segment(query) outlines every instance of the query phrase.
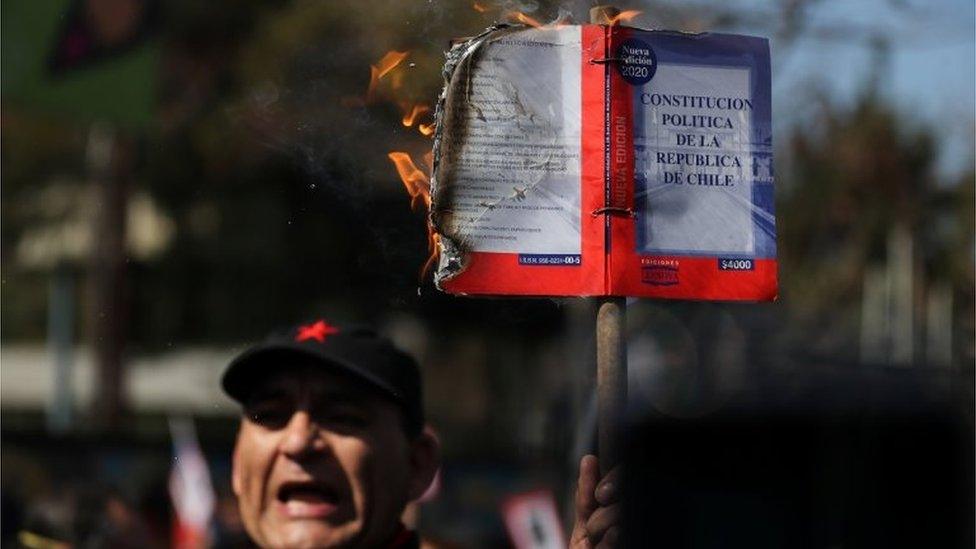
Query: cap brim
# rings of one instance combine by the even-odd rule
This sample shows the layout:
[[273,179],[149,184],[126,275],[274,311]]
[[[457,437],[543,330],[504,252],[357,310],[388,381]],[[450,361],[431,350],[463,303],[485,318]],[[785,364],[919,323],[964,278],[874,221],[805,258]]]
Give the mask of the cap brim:
[[271,343],[252,348],[235,358],[228,366],[221,379],[221,386],[227,395],[244,405],[253,391],[260,386],[261,380],[270,376],[284,368],[291,366],[288,359],[300,358],[313,361],[332,371],[348,375],[376,389],[382,394],[400,403],[406,402],[404,396],[371,373],[346,360],[339,358],[301,344]]

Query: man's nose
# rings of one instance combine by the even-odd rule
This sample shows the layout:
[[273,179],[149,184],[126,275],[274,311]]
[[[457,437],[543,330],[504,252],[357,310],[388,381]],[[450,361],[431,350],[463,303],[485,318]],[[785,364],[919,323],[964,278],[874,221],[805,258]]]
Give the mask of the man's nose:
[[299,459],[309,454],[323,449],[325,442],[317,425],[306,411],[300,410],[293,414],[287,426],[279,448],[282,453],[294,459]]

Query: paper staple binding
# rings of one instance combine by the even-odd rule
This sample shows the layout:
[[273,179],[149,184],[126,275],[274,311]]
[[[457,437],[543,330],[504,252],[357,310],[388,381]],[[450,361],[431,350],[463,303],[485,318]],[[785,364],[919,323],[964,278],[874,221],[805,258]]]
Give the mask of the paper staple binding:
[[595,217],[602,214],[617,215],[625,216],[635,218],[637,213],[632,208],[612,207],[602,207],[591,212],[591,215]]

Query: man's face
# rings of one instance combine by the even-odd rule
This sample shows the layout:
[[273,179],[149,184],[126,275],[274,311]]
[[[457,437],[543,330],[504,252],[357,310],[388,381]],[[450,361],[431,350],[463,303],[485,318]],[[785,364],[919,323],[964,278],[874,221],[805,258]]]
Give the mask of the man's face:
[[234,454],[232,482],[246,529],[257,544],[270,547],[301,547],[380,546],[394,536],[404,504],[421,494],[429,481],[436,458],[424,435],[410,441],[403,430],[400,409],[354,379],[312,367],[296,366],[271,375],[246,403]]

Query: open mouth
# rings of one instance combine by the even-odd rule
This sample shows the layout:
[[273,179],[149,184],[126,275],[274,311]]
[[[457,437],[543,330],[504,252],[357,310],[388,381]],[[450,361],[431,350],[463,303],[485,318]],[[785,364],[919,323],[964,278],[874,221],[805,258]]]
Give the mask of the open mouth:
[[285,482],[279,488],[276,495],[281,511],[290,518],[323,518],[329,516],[337,509],[339,501],[338,494],[326,484],[313,481],[304,481],[300,482]]

